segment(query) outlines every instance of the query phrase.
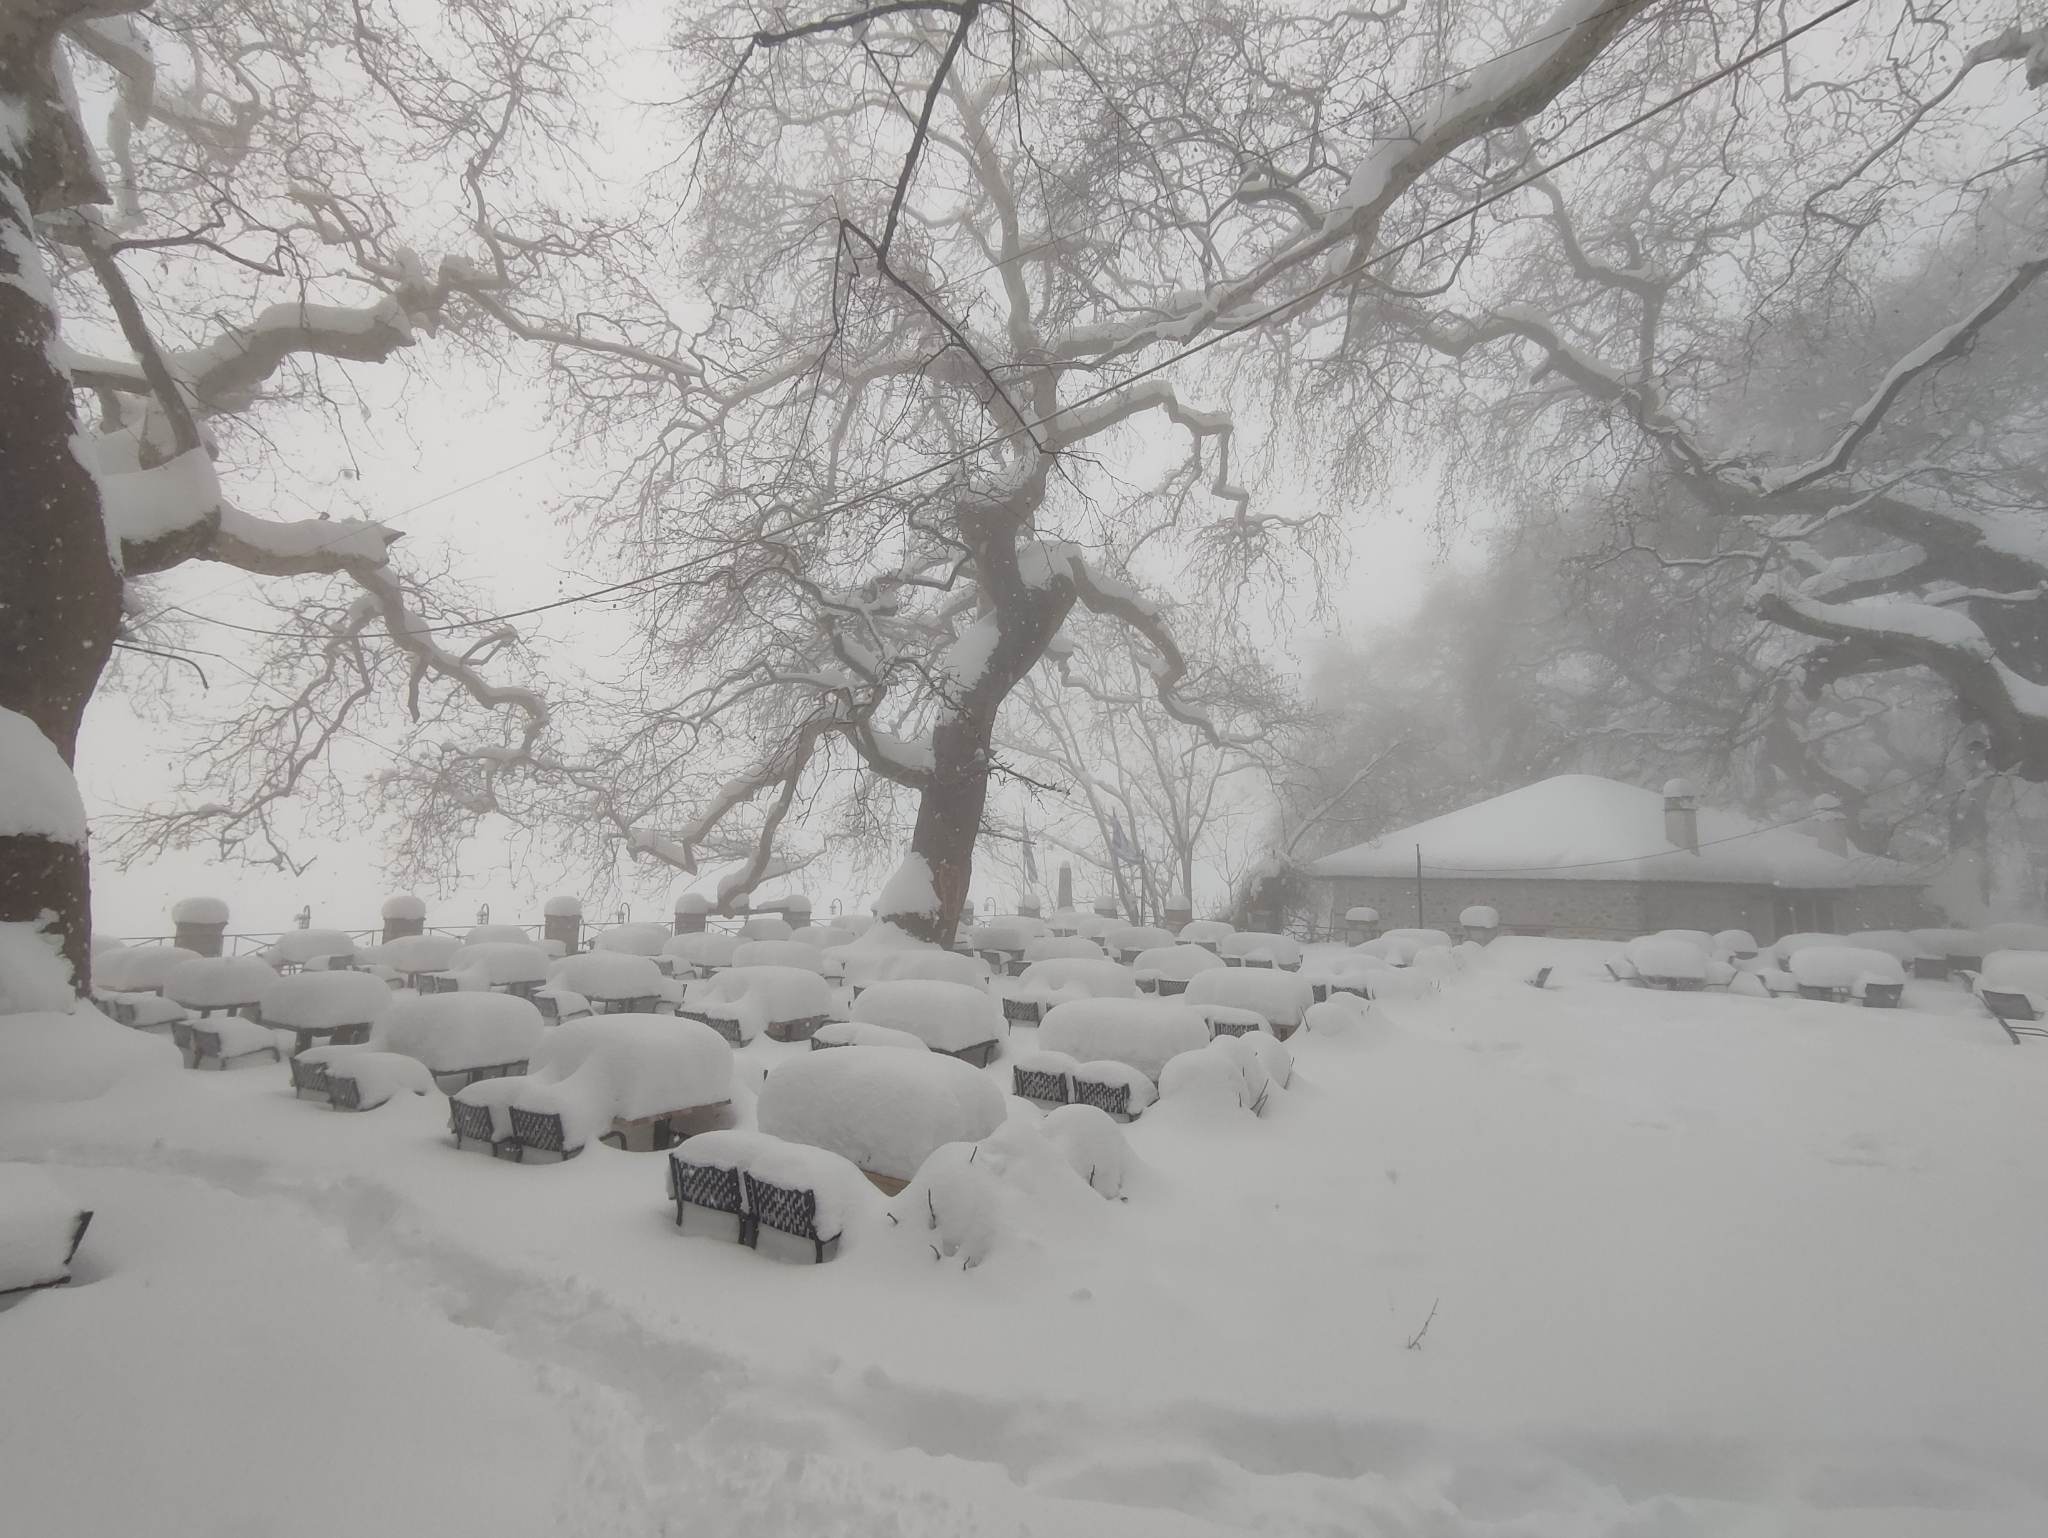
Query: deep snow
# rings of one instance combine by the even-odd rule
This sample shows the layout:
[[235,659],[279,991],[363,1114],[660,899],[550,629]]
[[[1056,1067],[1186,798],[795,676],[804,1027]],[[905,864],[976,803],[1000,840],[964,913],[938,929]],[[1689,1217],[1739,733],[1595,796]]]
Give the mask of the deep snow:
[[[963,1272],[869,1211],[829,1266],[792,1266],[669,1227],[661,1158],[594,1147],[570,1164],[522,1167],[451,1151],[441,1097],[404,1097],[363,1116],[293,1101],[280,1068],[148,1074],[86,1103],[6,1105],[0,1158],[40,1160],[95,1217],[74,1282],[0,1312],[0,1481],[12,1526],[74,1537],[387,1531],[523,1534],[1387,1534],[1405,1538],[2010,1537],[2048,1530],[2048,1339],[2038,1308],[2048,1257],[2048,1049],[2014,1048],[1956,987],[1910,983],[1902,1011],[1620,988],[1598,971],[1608,945],[1503,939],[1435,996],[1374,1005],[1372,1029],[1296,1035],[1292,1083],[1257,1117],[1162,1101],[1129,1127],[1125,1197],[1044,1216],[1033,1240]],[[738,1053],[741,1084],[807,1048],[760,1040]],[[1036,1043],[1020,1026],[991,1073]]]

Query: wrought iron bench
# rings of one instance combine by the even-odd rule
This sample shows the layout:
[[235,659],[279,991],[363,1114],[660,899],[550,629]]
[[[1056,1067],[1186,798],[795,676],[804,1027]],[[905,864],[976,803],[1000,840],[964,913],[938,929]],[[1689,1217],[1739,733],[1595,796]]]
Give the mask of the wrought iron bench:
[[976,1068],[985,1068],[994,1058],[1001,1044],[995,1038],[963,1048],[950,1050],[933,1048],[938,1054],[954,1057]]
[[686,1162],[679,1154],[671,1153],[669,1158],[668,1191],[675,1208],[675,1227],[688,1233],[685,1208],[693,1206],[708,1212],[730,1217],[733,1221],[733,1237],[743,1243],[751,1243],[751,1229],[745,1210],[741,1176],[738,1170]]
[[1037,1025],[1041,1022],[1044,1005],[1040,1000],[1005,997],[1002,1001],[1003,1016],[1007,1022]]
[[1864,983],[1862,990],[1862,1004],[1868,1008],[1895,1009],[1902,1006],[1904,983]]

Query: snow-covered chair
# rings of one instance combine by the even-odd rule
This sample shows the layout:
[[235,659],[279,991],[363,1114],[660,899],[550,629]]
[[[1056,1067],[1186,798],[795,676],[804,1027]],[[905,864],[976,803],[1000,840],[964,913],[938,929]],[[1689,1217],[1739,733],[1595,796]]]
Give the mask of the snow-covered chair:
[[1157,926],[1137,925],[1121,925],[1106,932],[1100,939],[1107,952],[1126,965],[1134,964],[1142,952],[1173,946],[1177,937],[1171,931]]
[[1310,988],[1314,1002],[1323,1002],[1333,993],[1347,993],[1369,999],[1375,996],[1375,985],[1395,971],[1393,964],[1379,956],[1348,949],[1333,955],[1320,955],[1305,961],[1298,975]]
[[205,1019],[187,1024],[190,1042],[188,1066],[198,1070],[212,1066],[223,1071],[232,1063],[249,1063],[266,1056],[273,1062],[281,1061],[283,1055],[273,1033],[258,1022],[230,1015],[215,1019]]
[[1938,980],[1947,978],[1958,970],[1979,971],[1989,948],[1979,931],[1954,928],[1922,928],[1908,933],[1916,948],[1914,969],[1917,976]]
[[993,972],[1013,975],[1022,969],[1024,951],[1037,934],[1021,922],[999,920],[987,924],[971,926],[961,932],[960,946],[987,962]]
[[183,962],[204,959],[197,952],[181,947],[171,946],[127,946],[95,956],[93,970],[95,991],[110,994],[161,994],[171,970]]
[[463,992],[396,1000],[373,1035],[374,1046],[418,1059],[428,1070],[441,1090],[451,1094],[478,1080],[524,1074],[547,1029],[535,1003],[503,993]]
[[1227,922],[1214,920],[1193,920],[1181,927],[1176,937],[1179,943],[1195,945],[1219,953],[1222,940],[1234,932],[1234,926]]
[[1226,964],[1213,950],[1191,944],[1169,944],[1146,949],[1137,953],[1131,964],[1136,983],[1141,991],[1163,997],[1176,996],[1183,992],[1189,979],[1204,971],[1223,968]]
[[1071,934],[1053,934],[1029,939],[1022,953],[1020,974],[1039,962],[1061,960],[1110,960],[1101,945],[1095,939]]
[[847,1159],[888,1195],[899,1191],[933,1150],[946,1143],[979,1141],[1000,1126],[1008,1113],[1005,1097],[994,1080],[958,1060],[936,1053],[914,1053],[864,1045],[786,1058],[768,1073],[757,1100],[757,1125],[762,1132],[830,1151]]
[[1066,1002],[1088,999],[1135,999],[1140,995],[1136,979],[1130,970],[1099,955],[1094,958],[1052,958],[1029,963],[1001,1004],[1005,1019],[1026,1024],[1039,1024],[1048,1010]]
[[1036,1048],[1012,1057],[1012,1093],[1019,1098],[1045,1106],[1059,1106],[1073,1102],[1072,1077],[1082,1064],[1069,1054]]
[[[352,964],[356,954],[356,943],[352,936],[337,929],[309,929],[284,931],[263,953],[263,959],[279,971],[295,971],[319,961],[331,963],[336,957]],[[331,966],[322,970],[334,970]]]
[[684,1016],[710,1025],[737,1046],[764,1034],[777,1041],[807,1040],[832,1014],[831,988],[820,974],[800,967],[773,966],[732,966],[707,979],[689,984],[681,1009]]
[[1897,1006],[1906,977],[1899,960],[1887,952],[1842,945],[1808,945],[1792,951],[1786,968],[1795,977],[1801,998],[1839,1002],[1857,999],[1869,1004],[1872,987],[1879,989],[1879,1007]]
[[366,1111],[378,1108],[403,1092],[423,1096],[436,1090],[435,1079],[418,1060],[408,1055],[362,1046],[341,1046],[311,1049],[320,1055],[327,1101],[336,1111]]
[[669,960],[676,975],[702,978],[733,964],[735,953],[743,942],[736,936],[717,932],[707,931],[677,935],[664,942],[663,955]]
[[809,1039],[810,1049],[817,1050],[856,1045],[872,1045],[904,1050],[923,1051],[931,1050],[924,1040],[908,1031],[875,1024],[850,1021],[830,1021],[818,1029]]
[[59,1285],[70,1280],[70,1266],[94,1214],[79,1207],[41,1165],[23,1162],[0,1163],[0,1296]]
[[408,987],[418,989],[425,975],[447,971],[462,947],[460,940],[453,936],[417,934],[395,938],[376,948],[371,954],[373,960],[395,971]]
[[1651,935],[1632,940],[1625,946],[1623,955],[1635,979],[1646,987],[1671,991],[1700,991],[1706,984],[1709,954],[1690,939]]
[[834,1152],[758,1132],[716,1130],[695,1135],[669,1154],[668,1186],[677,1228],[687,1234],[701,1231],[783,1257],[823,1263],[834,1257],[855,1207],[862,1199],[873,1200],[858,1168]]
[[1210,1040],[1210,1031],[1200,1011],[1183,1002],[1136,998],[1096,999],[1069,1001],[1055,1005],[1040,1023],[1038,1045],[1045,1050],[1064,1053],[1086,1064],[1107,1060],[1122,1063],[1154,1082],[1167,1061],[1182,1052],[1201,1049]]
[[554,991],[568,990],[587,1000],[593,1013],[652,1013],[665,1001],[664,976],[654,960],[633,950],[598,949],[563,958],[549,969],[546,986]]
[[1284,1041],[1297,1029],[1307,1008],[1316,1002],[1312,985],[1297,975],[1278,971],[1228,970],[1202,973],[1190,982],[1182,998],[1193,1007],[1222,1006],[1234,1009],[1254,1011],[1265,1018],[1276,1037]]
[[[532,999],[546,983],[553,963],[541,946],[529,940],[508,941],[490,940],[473,942],[466,940],[446,971],[421,977],[421,992],[500,991]],[[484,926],[493,931],[512,926]]]
[[853,1021],[911,1033],[933,1051],[956,1057],[976,1067],[985,1067],[995,1056],[1004,1027],[1004,1011],[996,999],[985,991],[962,984],[924,979],[905,979],[876,983],[865,989],[852,1008]]
[[1256,931],[1235,931],[1219,940],[1219,953],[1229,967],[1294,970],[1302,964],[1303,950],[1301,942],[1280,933]]
[[2018,949],[1993,952],[1986,956],[1976,988],[1978,1000],[1998,1020],[2015,1046],[2026,1037],[2048,1037],[2048,1028],[2040,1024],[2048,1014],[2048,952]]
[[1097,1108],[1119,1121],[1134,1120],[1159,1097],[1152,1077],[1127,1063],[1112,1058],[1077,1063],[1070,1079],[1072,1103]]
[[253,957],[207,957],[185,961],[170,968],[163,980],[163,995],[204,1020],[216,1013],[255,1012],[267,988],[276,981],[277,975],[267,964]]
[[259,1020],[268,1028],[293,1032],[295,1056],[319,1044],[359,1044],[367,1041],[373,1024],[389,1009],[394,996],[386,985],[369,974],[351,971],[306,971],[277,977],[265,991],[259,1005]]
[[1242,1036],[1250,1034],[1271,1034],[1271,1023],[1265,1015],[1253,1009],[1211,1004],[1197,1006],[1213,1038],[1223,1036]]

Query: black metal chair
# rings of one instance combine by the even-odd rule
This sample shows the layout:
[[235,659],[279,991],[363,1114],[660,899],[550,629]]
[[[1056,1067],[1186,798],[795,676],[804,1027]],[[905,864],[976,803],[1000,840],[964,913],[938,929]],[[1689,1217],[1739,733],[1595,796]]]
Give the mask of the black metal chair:
[[675,1205],[675,1226],[684,1228],[684,1208],[690,1205],[733,1216],[739,1223],[739,1238],[742,1243],[752,1243],[751,1227],[745,1207],[740,1171],[715,1166],[690,1163],[672,1152],[669,1159],[669,1194]]
[[816,1229],[817,1196],[814,1190],[781,1186],[757,1178],[743,1170],[741,1174],[745,1210],[745,1242],[758,1247],[759,1230],[764,1226],[814,1243],[816,1262],[824,1263],[836,1250],[841,1235],[821,1236]]
[[305,1098],[309,1095],[318,1099],[328,1099],[330,1092],[327,1067],[324,1063],[307,1061],[301,1057],[295,1056],[287,1062],[295,1098]]
[[2048,1039],[2048,1027],[2041,1024],[2042,1017],[2032,998],[2023,993],[1980,988],[1978,996],[1987,1009],[2001,1025],[2014,1045],[2021,1045],[2023,1036]]
[[1895,1009],[1902,1006],[1904,983],[1865,983],[1862,990],[1862,1004],[1868,1008]]
[[508,1108],[513,1138],[517,1145],[516,1159],[524,1163],[528,1151],[552,1154],[563,1161],[581,1151],[580,1145],[573,1149],[566,1147],[566,1134],[560,1114],[534,1111],[515,1106]]
[[1111,1084],[1076,1076],[1070,1079],[1073,1103],[1096,1106],[1116,1118],[1129,1119],[1130,1084],[1126,1083]]
[[1036,1070],[1017,1066],[1013,1068],[1013,1092],[1017,1097],[1043,1103],[1063,1105],[1072,1101],[1072,1082],[1066,1074],[1048,1070]]
[[471,1142],[482,1143],[494,1157],[517,1159],[519,1150],[518,1138],[511,1136],[500,1138],[496,1136],[494,1116],[489,1106],[471,1104],[452,1097],[450,1101],[451,1115],[450,1126],[458,1150]]

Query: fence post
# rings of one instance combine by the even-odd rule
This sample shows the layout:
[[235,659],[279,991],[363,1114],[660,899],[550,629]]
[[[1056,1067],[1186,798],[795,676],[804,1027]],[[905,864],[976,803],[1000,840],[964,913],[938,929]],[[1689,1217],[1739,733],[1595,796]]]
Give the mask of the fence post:
[[579,951],[582,923],[582,903],[579,897],[559,895],[547,900],[544,906],[544,939],[558,940],[564,945],[564,954],[575,954]]
[[175,944],[205,957],[222,956],[224,936],[229,919],[229,910],[224,900],[208,897],[187,897],[176,902],[171,909]]
[[419,935],[423,932],[426,909],[424,901],[415,895],[403,894],[389,897],[381,907],[382,941],[388,943],[399,938]]
[[675,898],[673,917],[673,932],[678,935],[704,932],[711,904],[708,899],[699,894],[686,892]]

